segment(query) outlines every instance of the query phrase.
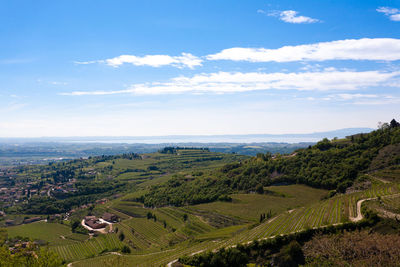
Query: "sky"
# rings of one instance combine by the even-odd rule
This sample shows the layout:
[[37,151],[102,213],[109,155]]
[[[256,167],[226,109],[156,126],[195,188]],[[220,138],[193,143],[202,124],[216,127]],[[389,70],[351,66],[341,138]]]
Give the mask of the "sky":
[[353,127],[367,127],[376,128],[379,121],[385,122],[400,118],[400,1],[341,0],[311,1],[263,0],[183,0],[157,1],[61,0],[55,1],[7,0],[0,3],[0,137],[85,136],[134,136],[307,133]]

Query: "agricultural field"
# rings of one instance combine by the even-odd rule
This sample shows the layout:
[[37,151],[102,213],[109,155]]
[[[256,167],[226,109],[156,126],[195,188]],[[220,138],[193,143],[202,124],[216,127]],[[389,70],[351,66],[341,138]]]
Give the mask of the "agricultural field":
[[375,209],[380,213],[384,215],[391,214],[400,214],[400,195],[396,193],[396,195],[386,197],[382,197],[378,199],[368,202],[368,206]]
[[218,153],[211,153],[207,151],[194,149],[194,150],[186,149],[188,150],[178,150],[176,154],[167,154],[159,153],[145,154],[141,155],[141,159],[130,160],[128,159],[117,159],[110,162],[102,163],[96,165],[96,168],[105,168],[112,165],[112,170],[110,174],[117,177],[118,179],[132,181],[140,181],[144,182],[149,180],[170,174],[179,171],[189,170],[193,168],[197,170],[208,170],[223,165],[232,161],[238,160],[246,158],[245,156],[234,155]]
[[[28,236],[33,239],[40,239],[49,242],[50,249],[58,254],[67,262],[73,262],[72,266],[108,266],[157,266],[166,264],[183,255],[189,255],[200,251],[233,246],[239,243],[247,243],[257,239],[271,238],[278,235],[287,234],[311,228],[316,228],[334,225],[349,221],[349,216],[353,217],[357,216],[357,201],[361,199],[381,196],[383,201],[397,203],[398,199],[386,197],[397,193],[399,188],[396,184],[377,183],[373,185],[371,189],[346,195],[340,195],[324,200],[327,194],[326,190],[315,189],[301,185],[289,185],[265,187],[265,195],[253,194],[236,194],[232,195],[233,202],[219,202],[182,207],[166,207],[154,209],[144,208],[142,204],[122,199],[118,199],[97,207],[93,211],[97,209],[101,212],[105,210],[120,215],[121,221],[113,225],[114,233],[99,236],[86,240],[82,234],[72,234],[69,227],[64,225],[40,222],[8,228],[10,236]],[[260,211],[268,212],[272,209],[272,217],[259,223]],[[228,220],[232,220],[226,225],[212,225],[209,220]],[[120,254],[122,246],[128,246],[132,249],[130,254]],[[121,241],[119,236],[122,232],[125,238]],[[59,238],[62,234],[66,239]]]
[[388,168],[374,172],[370,175],[372,175],[375,177],[379,177],[387,181],[394,182],[400,182],[400,167],[398,166],[393,166]]
[[56,223],[49,223],[42,221],[32,223],[9,227],[7,229],[9,237],[27,237],[33,240],[40,240],[46,242],[51,246],[58,245],[66,245],[73,244],[88,238],[88,235],[77,234],[73,234],[70,227],[62,224]]
[[[100,263],[106,266],[109,264],[120,264],[120,266],[157,266],[166,264],[181,256],[199,252],[205,250],[211,250],[226,247],[233,246],[239,243],[247,243],[257,239],[271,238],[278,235],[287,234],[311,228],[316,228],[340,224],[349,221],[349,216],[353,217],[357,216],[357,210],[356,205],[358,200],[370,197],[379,197],[389,202],[390,196],[398,192],[398,186],[394,184],[379,184],[374,186],[369,190],[346,195],[339,195],[329,199],[323,200],[319,200],[327,192],[315,192],[308,202],[289,210],[282,208],[280,213],[261,223],[244,224],[211,230],[205,233],[196,235],[195,241],[188,240],[158,251],[149,251],[150,255],[146,253],[146,251],[119,256],[115,255],[106,255],[94,259],[90,259],[79,262],[73,264],[73,266],[94,266]],[[299,196],[309,190],[314,190],[291,185],[267,188],[285,195],[285,197],[294,196]],[[229,207],[222,211],[226,213],[235,209]],[[189,210],[201,205],[184,208],[184,210]],[[249,196],[253,197],[254,193]],[[398,201],[394,197],[394,201]]]
[[[309,228],[316,228],[345,222],[349,220],[349,216],[355,217],[357,213],[356,202],[361,199],[380,196],[384,202],[397,203],[398,199],[386,197],[397,193],[399,188],[396,184],[373,184],[371,189],[346,195],[340,195],[321,201],[328,191],[315,189],[299,185],[276,186],[264,188],[267,194],[263,195],[253,194],[238,194],[232,195],[232,203],[218,202],[178,208],[174,207],[167,207],[155,209],[145,208],[138,203],[125,200],[116,200],[96,208],[101,211],[106,210],[113,212],[118,211],[121,219],[119,223],[114,224],[114,230],[118,229],[118,233],[101,235],[85,241],[80,234],[71,234],[69,227],[64,225],[40,222],[8,228],[11,236],[21,235],[48,241],[51,249],[68,262],[73,262],[72,266],[152,266],[164,265],[184,255],[189,255],[200,251],[232,246],[237,244],[250,242],[256,239],[270,238],[279,235],[291,233]],[[217,227],[210,225],[207,220],[211,217],[202,216],[201,209],[211,213],[212,209],[209,204],[217,205],[219,209],[214,212],[225,218],[239,217],[243,220],[231,219],[238,224],[225,227]],[[273,217],[260,223],[256,222],[263,207],[265,211],[273,210]],[[131,254],[120,254],[120,249],[127,244],[131,249]],[[281,206],[273,208],[272,203],[282,202]],[[65,240],[57,237],[62,233],[69,238]],[[305,195],[309,196],[306,201],[300,202],[300,198]],[[121,232],[126,237],[121,242],[118,236]],[[149,212],[158,219],[146,218]],[[243,212],[234,214],[235,209]],[[253,210],[249,207],[257,205]],[[243,205],[234,207],[229,205]]]
[[97,237],[92,238],[86,241],[72,244],[68,245],[56,246],[50,247],[50,249],[60,255],[64,260],[69,261],[82,259],[92,257],[103,253],[115,251],[119,251],[123,245],[118,238],[116,234],[108,234],[106,235],[101,235]]
[[248,221],[258,221],[261,214],[271,212],[275,215],[287,210],[308,205],[320,201],[322,197],[326,196],[328,192],[325,190],[313,188],[301,185],[289,185],[287,186],[274,186],[266,187],[265,191],[271,193],[261,194],[236,194],[232,195],[232,202],[223,202],[219,201],[205,204],[201,204],[190,207],[190,209],[198,211],[204,211],[215,212],[237,218]]

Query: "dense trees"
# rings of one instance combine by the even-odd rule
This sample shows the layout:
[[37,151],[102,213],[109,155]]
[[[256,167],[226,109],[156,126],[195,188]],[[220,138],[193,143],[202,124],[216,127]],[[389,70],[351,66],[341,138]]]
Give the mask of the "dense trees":
[[400,123],[398,122],[394,119],[390,122],[390,127],[395,128],[396,127],[400,127]]
[[8,247],[4,246],[0,248],[0,266],[8,267],[19,266],[25,266],[30,267],[28,266],[47,267],[56,267],[62,265],[62,260],[54,253],[46,249],[40,249],[38,248],[34,249],[28,248],[20,249],[12,254]]
[[181,258],[180,261],[186,264],[193,266],[216,267],[233,266],[238,267],[242,266],[246,266],[249,260],[247,255],[243,252],[236,248],[230,248],[226,249],[221,249],[215,253],[209,252],[200,254],[195,256],[191,258]]

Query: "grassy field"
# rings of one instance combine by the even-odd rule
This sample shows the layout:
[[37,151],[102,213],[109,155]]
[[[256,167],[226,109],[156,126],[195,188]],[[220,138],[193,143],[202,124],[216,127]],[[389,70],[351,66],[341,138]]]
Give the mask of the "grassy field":
[[70,227],[68,226],[57,223],[48,223],[42,221],[29,224],[25,224],[17,226],[9,227],[7,228],[9,237],[18,237],[16,236],[24,237],[28,237],[33,240],[40,240],[48,242],[50,246],[57,245],[62,245],[73,244],[80,241],[88,238],[88,235],[74,234],[72,233]]

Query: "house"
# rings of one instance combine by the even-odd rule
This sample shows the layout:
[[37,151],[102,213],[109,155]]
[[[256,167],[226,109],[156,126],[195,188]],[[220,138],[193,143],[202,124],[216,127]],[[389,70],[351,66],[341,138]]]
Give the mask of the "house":
[[86,216],[85,219],[85,224],[93,229],[99,229],[104,228],[108,225],[105,223],[101,223],[98,218],[97,218],[94,216]]
[[111,223],[118,222],[118,216],[114,214],[111,213],[107,213],[107,212],[103,214],[102,218],[106,221]]

